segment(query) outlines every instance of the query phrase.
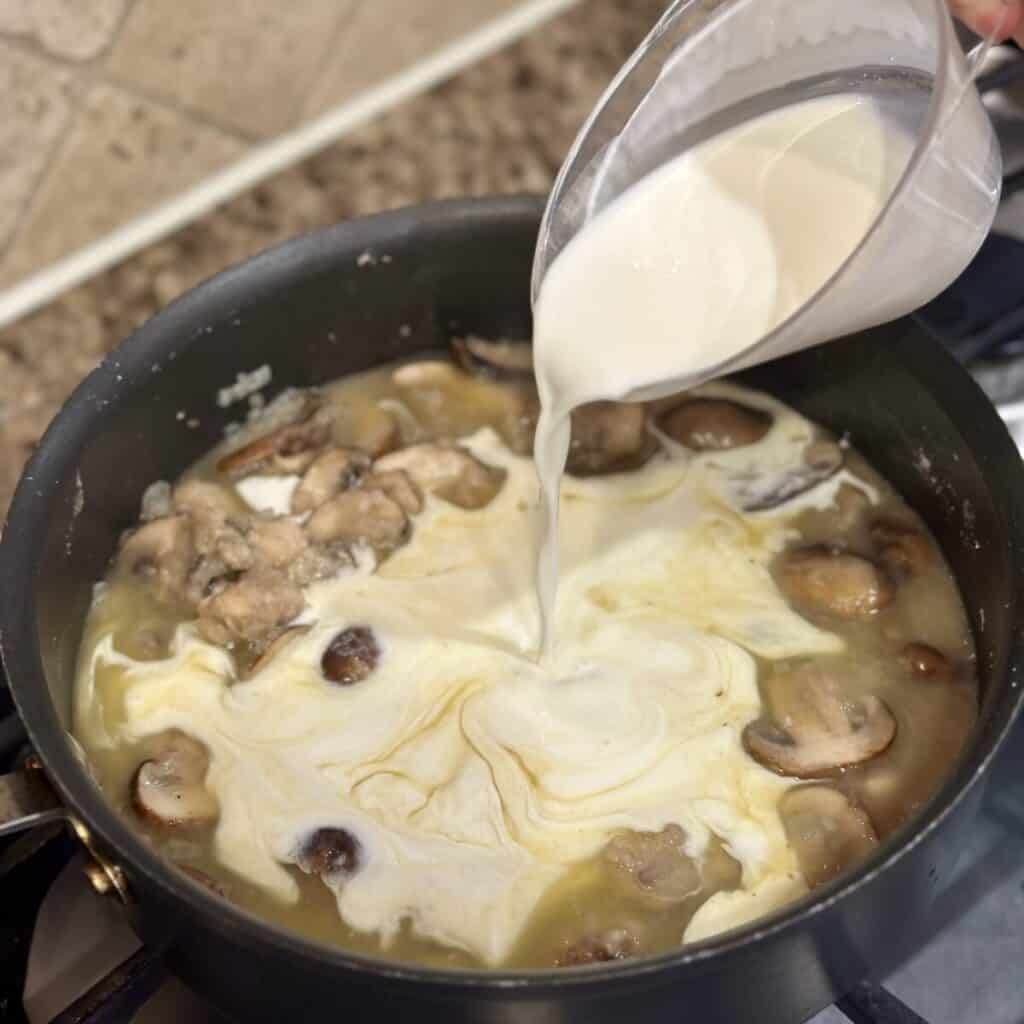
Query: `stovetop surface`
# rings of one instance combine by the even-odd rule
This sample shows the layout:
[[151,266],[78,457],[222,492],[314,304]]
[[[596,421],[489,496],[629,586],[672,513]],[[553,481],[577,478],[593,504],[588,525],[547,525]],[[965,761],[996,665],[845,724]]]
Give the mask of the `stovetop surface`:
[[[1024,1024],[1024,721],[1019,721],[994,766],[980,815],[951,878],[936,900],[920,930],[931,938],[879,981],[898,1002],[869,1007],[861,996],[813,1017],[813,1024],[907,1024],[919,1018],[934,1024]],[[85,883],[72,841],[62,833],[40,844],[40,837],[21,837],[0,846],[0,1021],[49,1022],[69,1001],[123,960],[138,944],[115,908],[96,896]],[[1002,142],[1008,178],[994,233],[964,277],[918,315],[918,322],[961,358],[1001,411],[1020,447],[1024,450],[1024,86],[1009,86],[985,97]],[[132,1019],[141,1024],[188,1021],[198,1024],[225,1020],[176,981],[166,981],[138,1012],[103,1017],[103,1024]],[[0,686],[0,768],[12,729],[9,697]],[[1018,54],[1004,49],[993,56],[990,71],[998,74],[1013,62],[1024,66]]]

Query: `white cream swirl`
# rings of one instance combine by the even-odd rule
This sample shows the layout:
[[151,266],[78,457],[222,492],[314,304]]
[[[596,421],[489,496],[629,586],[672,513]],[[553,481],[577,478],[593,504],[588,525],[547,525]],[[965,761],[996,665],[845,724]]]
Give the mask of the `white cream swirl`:
[[[507,483],[488,508],[468,512],[431,497],[409,543],[373,573],[355,573],[309,587],[304,618],[314,626],[248,682],[235,681],[230,658],[182,625],[168,660],[138,663],[115,651],[108,632],[83,659],[77,693],[77,733],[86,748],[115,745],[175,726],[205,742],[213,757],[207,782],[220,802],[215,853],[230,869],[284,902],[298,900],[298,888],[283,864],[294,861],[298,842],[313,828],[329,825],[350,829],[363,845],[364,867],[334,888],[340,914],[355,929],[378,933],[385,946],[405,920],[417,933],[501,964],[542,895],[572,864],[598,851],[615,829],[657,830],[674,821],[683,827],[695,857],[715,834],[743,867],[742,890],[713,897],[693,920],[690,937],[712,934],[773,907],[798,891],[795,865],[777,817],[776,802],[786,783],[748,759],[739,742],[742,727],[761,712],[753,654],[773,658],[841,650],[841,640],[816,628],[791,611],[771,580],[768,563],[791,537],[796,505],[749,515],[735,505],[735,481],[754,468],[796,466],[813,432],[808,422],[770,399],[718,384],[703,390],[769,409],[776,421],[766,439],[749,448],[698,457],[677,450],[628,475],[565,481],[562,498],[562,562],[555,648],[540,665],[533,654],[538,625],[533,586],[537,488],[532,461],[512,455],[489,429],[465,440],[480,459],[507,469]],[[343,688],[325,682],[317,670],[323,650],[340,628],[369,624],[383,649],[377,669],[363,682]],[[798,502],[828,504],[839,484],[834,477]]]

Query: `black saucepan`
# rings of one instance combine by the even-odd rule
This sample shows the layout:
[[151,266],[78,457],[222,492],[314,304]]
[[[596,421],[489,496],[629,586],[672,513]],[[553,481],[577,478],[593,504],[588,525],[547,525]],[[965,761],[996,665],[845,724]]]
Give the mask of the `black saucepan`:
[[121,531],[134,520],[146,484],[174,476],[217,441],[240,410],[217,405],[218,389],[265,363],[274,373],[267,395],[287,386],[304,386],[446,342],[453,333],[524,337],[530,330],[528,275],[541,206],[538,199],[518,198],[440,203],[356,221],[288,242],[214,278],[171,305],[138,331],[85,380],[52,424],[19,483],[0,550],[0,639],[11,688],[33,744],[69,812],[90,834],[95,848],[123,870],[131,922],[146,942],[166,949],[166,961],[187,983],[242,1020],[324,1020],[327,1013],[355,1020],[539,1022],[803,1020],[912,943],[929,900],[942,884],[979,800],[983,774],[1020,707],[1024,647],[1017,624],[1024,604],[1024,477],[1019,456],[997,415],[966,373],[934,343],[903,321],[745,373],[744,378],[850,438],[926,518],[955,569],[971,618],[979,653],[984,700],[976,733],[946,785],[915,821],[855,873],[756,925],[669,955],[593,968],[511,974],[429,970],[362,958],[303,940],[232,908],[168,868],[103,799],[66,740],[74,663],[93,582],[103,575]]

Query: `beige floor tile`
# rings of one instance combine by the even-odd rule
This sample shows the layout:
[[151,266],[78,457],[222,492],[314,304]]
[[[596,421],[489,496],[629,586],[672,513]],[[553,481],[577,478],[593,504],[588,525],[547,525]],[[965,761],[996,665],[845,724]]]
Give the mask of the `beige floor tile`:
[[127,0],[0,0],[0,31],[33,36],[45,50],[54,56],[77,61],[92,59],[102,52],[113,40],[127,5]]
[[0,268],[0,285],[7,285],[94,240],[176,194],[241,155],[246,147],[241,140],[194,122],[178,112],[105,85],[96,85],[87,93],[66,140],[51,165]]
[[107,70],[121,81],[203,113],[219,123],[257,137],[269,136],[291,127],[340,27],[350,14],[354,0],[162,0],[137,0],[107,61]]
[[0,41],[0,252],[7,243],[20,215],[42,175],[44,167],[69,123],[76,84],[73,74]]
[[317,115],[401,70],[488,21],[523,4],[523,0],[359,0],[358,8],[342,34],[337,47],[324,69],[306,105],[307,115]]

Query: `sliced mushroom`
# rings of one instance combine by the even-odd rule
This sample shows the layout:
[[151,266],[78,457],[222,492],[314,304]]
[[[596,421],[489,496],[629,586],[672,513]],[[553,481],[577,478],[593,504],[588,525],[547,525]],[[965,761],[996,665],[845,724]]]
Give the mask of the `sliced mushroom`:
[[772,426],[772,417],[767,413],[724,399],[694,398],[659,416],[658,426],[667,436],[695,451],[721,451],[754,444],[763,439]]
[[595,402],[579,408],[572,413],[572,432],[566,470],[575,476],[587,476],[625,471],[642,466],[658,448],[657,443],[646,429],[646,407],[640,403]]
[[799,605],[810,610],[827,613],[845,619],[868,619],[890,603],[894,596],[894,588],[880,568],[867,559],[837,548],[816,545],[787,552],[782,558],[779,567],[779,581],[784,592]]
[[374,465],[375,472],[403,471],[420,488],[464,509],[472,510],[484,507],[497,495],[504,483],[506,475],[505,471],[482,462],[466,449],[454,444],[424,443],[409,446],[378,459]]
[[307,625],[301,625],[288,628],[273,640],[262,653],[241,675],[242,680],[251,679],[265,668],[288,646],[295,640],[309,632],[311,627]]
[[407,515],[416,515],[422,510],[422,495],[407,473],[401,469],[379,472],[374,472],[367,476],[363,482],[363,486],[369,489],[378,489],[385,493],[402,508]]
[[939,651],[933,647],[920,643],[909,643],[902,650],[900,656],[901,664],[907,672],[915,676],[937,682],[944,682],[952,679],[953,671],[950,661]]
[[333,430],[334,440],[344,446],[364,452],[373,459],[398,447],[402,441],[402,432],[397,418],[391,411],[372,401],[340,403],[336,408]]
[[411,525],[402,507],[381,489],[358,488],[342,492],[326,502],[314,511],[305,525],[306,532],[314,542],[321,544],[335,543],[346,544],[365,543],[380,551],[390,551],[404,543],[410,535]]
[[302,473],[313,462],[320,447],[327,441],[330,431],[330,417],[325,410],[317,410],[299,422],[280,427],[222,457],[217,464],[217,469],[233,480],[258,473],[288,475]]
[[796,787],[786,792],[780,802],[780,815],[788,840],[794,851],[807,884],[812,888],[830,881],[868,856],[878,844],[878,836],[866,812],[852,803],[846,795],[829,786],[810,785]]
[[642,893],[661,903],[680,902],[693,895],[701,888],[702,880],[698,866],[685,850],[686,834],[678,824],[669,824],[659,832],[625,832],[614,837],[604,849],[604,856],[609,862],[627,875],[631,883],[638,887]]
[[128,572],[149,582],[157,599],[165,602],[184,599],[187,577],[196,555],[192,525],[187,516],[175,515],[151,521],[141,526],[127,537],[123,543],[119,557],[119,564]]
[[142,762],[136,772],[131,787],[132,804],[137,813],[148,821],[165,826],[201,825],[212,821],[219,814],[216,798],[205,787],[204,783],[209,764],[209,757],[204,745],[177,730],[167,733],[159,756]]
[[934,556],[931,543],[920,531],[888,520],[878,520],[872,524],[870,531],[871,537],[877,546],[879,558],[885,566],[898,575],[908,576],[920,573],[933,562]]
[[347,686],[361,681],[368,677],[376,668],[381,652],[371,627],[359,625],[346,628],[341,631],[330,641],[321,658],[321,667],[324,677],[333,683]]
[[318,455],[302,477],[291,498],[291,509],[295,514],[312,511],[339,492],[355,484],[370,466],[370,459],[362,452],[354,449],[330,448]]
[[212,643],[229,646],[241,641],[259,648],[279,629],[286,625],[302,611],[305,602],[301,590],[282,573],[271,570],[253,570],[200,602],[198,624],[199,634]]
[[318,875],[326,879],[345,878],[350,877],[360,868],[362,861],[362,850],[361,845],[352,833],[342,828],[327,827],[318,829],[311,834],[300,847],[296,858],[299,866],[305,873]]
[[248,530],[247,539],[257,566],[264,568],[286,569],[302,556],[309,544],[301,525],[289,519],[280,517],[271,519],[255,519]]
[[392,381],[401,389],[446,388],[458,384],[461,374],[452,364],[443,360],[431,359],[429,360],[418,360],[399,367],[392,374]]
[[454,361],[466,372],[489,379],[500,380],[533,378],[533,354],[531,345],[526,342],[491,340],[475,337],[468,337],[463,339],[453,339],[451,343]]
[[770,717],[763,717],[748,724],[743,733],[743,744],[747,752],[761,764],[783,775],[800,778],[814,778],[841,768],[867,761],[888,748],[896,733],[896,722],[888,707],[876,696],[868,695],[855,700],[845,697],[838,681],[833,675],[813,665],[808,665],[777,675],[767,682]]
[[607,930],[599,935],[586,935],[575,942],[568,945],[555,961],[556,967],[575,967],[626,959],[636,954],[639,949],[639,938],[627,928],[615,928]]
[[733,482],[739,503],[744,510],[750,512],[762,511],[777,507],[810,490],[831,477],[842,467],[844,460],[843,452],[836,443],[828,441],[816,441],[806,447],[801,462],[778,471],[765,473],[757,472]]

